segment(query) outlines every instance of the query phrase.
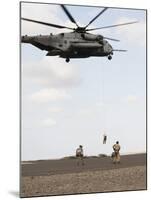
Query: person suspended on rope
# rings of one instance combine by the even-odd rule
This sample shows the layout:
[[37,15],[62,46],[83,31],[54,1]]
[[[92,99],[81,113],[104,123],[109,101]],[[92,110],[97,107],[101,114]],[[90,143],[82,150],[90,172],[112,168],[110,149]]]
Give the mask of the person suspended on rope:
[[76,150],[76,156],[78,159],[77,165],[81,164],[79,163],[81,162],[83,166],[84,164],[84,159],[83,161],[84,156],[83,147],[84,146],[80,145],[79,146]]
[[106,144],[107,139],[107,135],[105,133],[103,136],[103,144]]
[[112,154],[113,163],[116,164],[116,163],[120,163],[120,155],[119,150],[120,152],[121,146],[119,145],[119,141],[116,141],[116,144],[113,145],[113,150],[114,152]]

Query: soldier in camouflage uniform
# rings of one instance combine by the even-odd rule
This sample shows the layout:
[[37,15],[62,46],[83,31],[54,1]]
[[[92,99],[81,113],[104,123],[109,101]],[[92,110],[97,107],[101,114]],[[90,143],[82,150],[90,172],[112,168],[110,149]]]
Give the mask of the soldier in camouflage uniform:
[[119,152],[121,148],[118,141],[117,140],[116,144],[113,145],[113,149],[114,151],[112,156],[113,160],[113,163],[120,163],[120,153]]

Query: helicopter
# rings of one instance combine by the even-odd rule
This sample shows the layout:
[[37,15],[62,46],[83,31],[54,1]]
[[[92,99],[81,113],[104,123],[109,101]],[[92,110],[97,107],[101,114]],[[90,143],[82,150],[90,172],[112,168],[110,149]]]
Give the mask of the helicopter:
[[25,35],[21,37],[21,42],[23,43],[27,43],[31,44],[40,49],[43,50],[47,51],[46,57],[47,56],[60,56],[61,58],[65,58],[66,62],[69,62],[71,58],[78,58],[99,57],[107,57],[111,61],[112,57],[114,51],[124,52],[128,50],[114,49],[108,41],[108,40],[115,41],[119,41],[119,40],[111,38],[109,38],[99,34],[96,34],[88,33],[96,30],[110,28],[120,26],[133,24],[138,22],[139,21],[134,21],[130,22],[111,25],[97,28],[88,28],[92,23],[108,9],[108,7],[104,7],[87,25],[82,27],[77,24],[77,23],[65,5],[61,4],[60,6],[71,22],[75,24],[76,28],[72,28],[67,26],[49,23],[31,19],[25,18],[21,18],[21,19],[26,21],[35,23],[60,29],[68,29],[73,31],[71,32],[70,32],[55,34],[50,33],[49,35],[43,35],[31,36]]

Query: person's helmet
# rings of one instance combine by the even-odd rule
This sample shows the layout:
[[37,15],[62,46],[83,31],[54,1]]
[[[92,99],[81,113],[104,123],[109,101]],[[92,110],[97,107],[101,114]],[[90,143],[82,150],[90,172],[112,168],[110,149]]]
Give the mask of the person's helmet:
[[78,146],[81,148],[84,146],[80,145]]
[[119,141],[116,141],[116,144],[119,144]]

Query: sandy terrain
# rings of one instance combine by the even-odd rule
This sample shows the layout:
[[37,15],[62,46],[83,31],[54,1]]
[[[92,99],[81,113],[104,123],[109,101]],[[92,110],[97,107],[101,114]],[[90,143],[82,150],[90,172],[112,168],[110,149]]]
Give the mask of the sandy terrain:
[[[146,189],[146,154],[139,154],[141,155],[126,156],[122,158],[121,164],[117,165],[112,164],[110,158],[102,158],[90,159],[84,166],[80,166],[74,165],[74,169],[72,168],[69,169],[67,165],[65,168],[65,163],[70,161],[65,160],[61,161],[64,166],[61,171],[60,165],[57,166],[57,161],[50,161],[56,164],[56,170],[54,171],[53,165],[49,165],[49,173],[44,173],[44,169],[42,167],[42,163],[47,161],[42,161],[34,162],[34,164],[26,164],[21,167],[23,168],[22,173],[23,175],[21,179],[21,197],[40,196],[49,195],[53,195],[85,193],[90,193],[116,191],[138,190],[142,190]],[[31,173],[35,170],[28,170],[35,164],[36,173]],[[100,160],[105,162],[98,168]],[[41,173],[37,176],[38,168]],[[70,164],[74,162],[75,165],[75,160],[70,163]],[[104,168],[106,164],[106,169]],[[128,164],[126,164],[126,160]]]

